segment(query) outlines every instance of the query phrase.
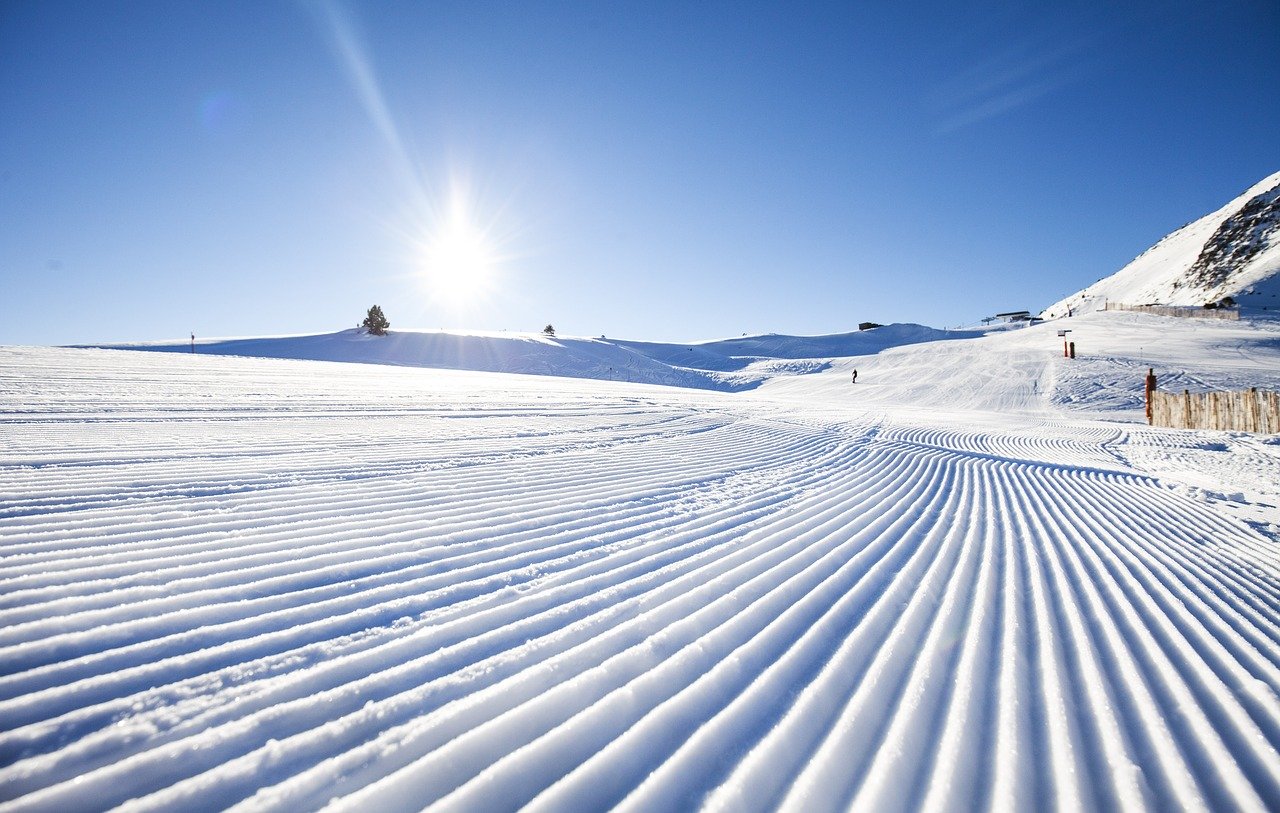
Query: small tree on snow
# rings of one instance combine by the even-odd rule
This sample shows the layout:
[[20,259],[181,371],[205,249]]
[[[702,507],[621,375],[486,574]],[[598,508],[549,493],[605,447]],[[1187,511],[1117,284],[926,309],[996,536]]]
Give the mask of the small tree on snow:
[[384,315],[379,305],[373,305],[369,310],[361,326],[368,330],[369,334],[380,336],[385,335],[390,324]]
[[553,337],[555,336],[555,330],[552,324],[547,324],[543,329],[543,333],[548,336]]

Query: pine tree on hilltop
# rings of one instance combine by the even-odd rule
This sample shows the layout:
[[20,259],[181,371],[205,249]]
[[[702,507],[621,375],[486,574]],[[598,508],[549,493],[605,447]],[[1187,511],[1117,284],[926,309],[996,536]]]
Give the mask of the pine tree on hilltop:
[[369,310],[361,326],[368,330],[371,335],[381,336],[386,334],[387,330],[390,326],[379,305],[373,305]]
[[555,336],[555,329],[551,324],[547,324],[544,328],[542,332],[546,335],[551,337]]

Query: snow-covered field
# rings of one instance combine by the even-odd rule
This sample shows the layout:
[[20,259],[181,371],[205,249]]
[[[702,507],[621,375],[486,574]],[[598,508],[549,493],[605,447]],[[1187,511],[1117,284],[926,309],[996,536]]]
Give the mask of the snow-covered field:
[[[1280,387],[1280,324],[1097,314],[979,338],[918,344],[786,370],[738,393],[578,379],[325,362],[99,350],[0,348],[0,801],[3,810],[348,809],[552,810],[825,809],[1278,809],[1280,794],[1280,438],[1153,429],[1140,422],[1141,377],[1153,364],[1166,387]],[[1065,361],[1055,329],[1070,326],[1082,358]]]

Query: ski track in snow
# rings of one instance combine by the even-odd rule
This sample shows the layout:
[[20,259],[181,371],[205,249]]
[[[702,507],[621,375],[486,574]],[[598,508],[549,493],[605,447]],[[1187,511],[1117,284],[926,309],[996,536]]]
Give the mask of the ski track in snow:
[[1280,573],[1274,540],[1135,465],[1172,434],[1041,411],[1001,421],[929,420],[887,410],[605,383],[319,363],[0,347],[0,810],[203,809],[473,810],[916,809],[1278,809],[1280,800]]

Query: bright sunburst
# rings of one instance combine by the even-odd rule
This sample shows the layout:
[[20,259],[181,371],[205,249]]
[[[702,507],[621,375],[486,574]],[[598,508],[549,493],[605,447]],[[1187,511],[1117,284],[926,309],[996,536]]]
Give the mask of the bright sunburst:
[[499,250],[504,238],[494,233],[496,221],[482,215],[466,184],[455,180],[442,206],[435,208],[427,220],[429,225],[415,242],[418,247],[418,262],[422,271],[422,281],[431,300],[454,309],[469,309],[480,304],[497,286],[497,275],[504,259]]
[[443,300],[457,304],[466,303],[489,288],[497,258],[492,247],[488,243],[483,232],[472,224],[465,216],[455,213],[429,239],[425,247],[425,266],[427,281],[433,295]]

